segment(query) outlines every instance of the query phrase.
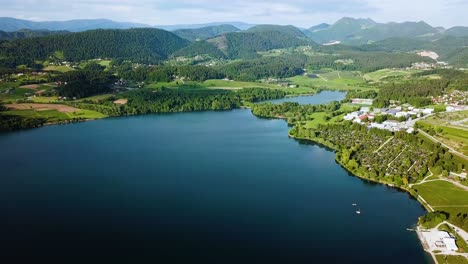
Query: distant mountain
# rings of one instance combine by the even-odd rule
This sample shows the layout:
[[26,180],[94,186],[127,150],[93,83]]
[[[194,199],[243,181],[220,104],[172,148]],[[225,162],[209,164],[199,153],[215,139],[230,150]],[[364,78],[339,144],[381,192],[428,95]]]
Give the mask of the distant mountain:
[[325,43],[335,41],[342,41],[351,35],[355,34],[365,29],[374,27],[378,24],[376,22],[370,19],[359,19],[349,18],[345,17],[337,21],[337,22],[330,26],[321,30],[309,30],[304,33],[313,40],[319,43]]
[[306,30],[309,32],[314,32],[329,28],[332,25],[325,23],[321,23],[321,24],[311,27],[308,29]]
[[167,58],[172,53],[182,48],[187,46],[190,42],[177,36],[170,32],[159,29],[149,28],[142,29],[114,30],[95,30],[58,36],[56,35],[18,40],[9,42],[4,42],[0,44],[0,66],[5,65],[10,67],[23,64],[32,65],[38,60],[45,60],[60,54],[60,59],[71,61],[77,61],[100,58],[119,58],[146,63],[156,63]]
[[20,39],[37,37],[41,37],[51,35],[59,35],[68,34],[71,32],[67,31],[59,31],[39,30],[35,30],[23,29],[21,30],[12,32],[0,31],[0,40],[13,40]]
[[461,58],[466,58],[468,54],[468,37],[462,37],[444,36],[434,41],[430,41],[412,38],[390,38],[367,45],[364,45],[359,48],[365,51],[383,51],[392,52],[396,51],[405,52],[413,52],[425,50],[434,51],[440,56],[439,60],[446,61],[456,66],[466,67],[468,63],[466,60],[462,60]]
[[80,20],[58,21],[51,21],[37,22],[7,17],[0,17],[0,30],[10,32],[17,31],[23,29],[37,30],[66,31],[77,32],[95,29],[123,29],[136,28],[151,27],[148,25],[135,23],[125,22],[116,22],[111,20],[105,19],[84,19]]
[[154,26],[154,27],[170,31],[174,31],[180,29],[194,29],[207,27],[225,25],[230,25],[235,27],[241,30],[246,30],[256,25],[242,22],[211,22],[213,23],[197,24],[187,24],[167,25],[158,25]]
[[332,25],[321,30],[309,30],[305,32],[312,40],[321,43],[325,43],[335,41],[339,41],[344,44],[353,45],[357,45],[366,44],[389,38],[400,37],[406,37],[436,40],[442,33],[440,29],[434,28],[424,22],[383,23],[378,23],[370,19],[365,19],[343,18]]
[[307,38],[307,36],[298,28],[291,25],[283,26],[279,25],[263,24],[262,25],[258,25],[251,28],[245,31],[246,32],[258,33],[267,32],[278,32],[284,34],[285,34],[298,38]]
[[221,35],[227,33],[240,31],[240,29],[235,27],[231,25],[228,25],[224,24],[226,25],[210,26],[201,28],[191,29],[179,29],[172,32],[182,38],[186,39],[190,41],[202,40],[210,38]]
[[460,37],[468,36],[468,27],[458,26],[454,27],[453,27],[444,31],[444,33],[451,36]]

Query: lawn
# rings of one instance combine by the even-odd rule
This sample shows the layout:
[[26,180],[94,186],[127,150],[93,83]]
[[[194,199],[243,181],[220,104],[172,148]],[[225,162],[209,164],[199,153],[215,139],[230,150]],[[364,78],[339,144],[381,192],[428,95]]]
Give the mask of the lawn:
[[94,119],[98,119],[108,117],[101,113],[94,111],[88,110],[84,110],[80,109],[80,110],[74,112],[66,113],[60,112],[56,110],[34,111],[36,110],[11,110],[0,112],[0,115],[15,115],[24,117],[35,118],[46,118],[49,122],[54,123],[69,120],[75,118]]
[[320,88],[326,90],[345,90],[368,89],[372,89],[372,87],[369,87],[364,79],[359,76],[361,75],[357,72],[335,71],[319,74],[317,74],[318,78],[310,78],[307,76],[297,76],[287,79],[301,87]]
[[468,262],[467,258],[466,258],[463,256],[445,255],[436,255],[436,260],[437,258],[438,263],[443,264],[447,263],[448,264],[467,264]]
[[15,115],[24,117],[35,118],[45,118],[50,122],[56,122],[68,120],[70,119],[68,115],[65,113],[60,112],[56,110],[37,111],[33,110],[9,110],[4,112],[0,112],[0,114],[11,115]]
[[106,100],[114,95],[112,94],[100,94],[102,95],[97,95],[89,97],[83,98],[76,100],[76,102],[82,102],[86,100],[88,101],[92,101],[96,102],[102,100]]
[[66,72],[73,71],[74,69],[70,67],[62,65],[58,66],[48,66],[43,69],[45,71],[55,71],[64,73]]
[[275,89],[281,88],[276,85],[272,84],[267,84],[259,82],[251,82],[231,81],[223,80],[211,79],[213,80],[208,80],[202,83],[204,85],[208,88],[245,88],[254,87],[273,88],[277,88]]
[[376,82],[380,81],[385,78],[388,77],[407,77],[419,71],[415,70],[408,70],[410,71],[401,70],[383,69],[374,72],[368,73],[365,74],[364,77],[366,80]]
[[436,210],[442,210],[447,212],[452,213],[463,211],[468,211],[468,192],[456,186],[451,183],[443,181],[432,181],[434,182],[429,182],[419,185],[412,187]]
[[95,111],[89,110],[85,110],[81,109],[78,111],[69,113],[65,113],[71,118],[77,118],[94,119],[99,119],[107,117],[107,115]]

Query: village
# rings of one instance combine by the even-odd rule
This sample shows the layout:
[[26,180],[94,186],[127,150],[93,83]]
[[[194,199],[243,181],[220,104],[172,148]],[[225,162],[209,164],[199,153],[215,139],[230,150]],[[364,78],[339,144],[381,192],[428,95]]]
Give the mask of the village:
[[[408,133],[413,133],[416,122],[429,116],[435,113],[435,108],[428,107],[426,108],[417,108],[407,104],[398,105],[397,102],[391,102],[392,104],[387,108],[376,108],[372,107],[373,99],[366,99],[356,98],[351,100],[351,104],[357,105],[361,105],[360,110],[349,113],[343,117],[345,120],[360,124],[366,124],[370,128],[374,128],[392,131],[392,132],[401,131],[405,131]],[[435,99],[433,97],[433,102],[445,105],[445,111],[448,112],[468,110],[467,99],[467,93],[465,92],[454,91],[449,95],[445,95]]]

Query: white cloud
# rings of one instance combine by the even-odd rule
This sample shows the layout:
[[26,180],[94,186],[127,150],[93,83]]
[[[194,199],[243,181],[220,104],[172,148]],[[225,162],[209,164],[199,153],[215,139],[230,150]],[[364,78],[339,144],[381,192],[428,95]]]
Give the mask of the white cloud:
[[291,24],[304,27],[308,27],[323,22],[332,23],[344,16],[353,17],[368,17],[380,22],[401,21],[418,21],[423,20],[433,25],[451,26],[456,25],[468,25],[468,18],[465,13],[468,9],[468,1],[464,0],[306,0],[273,0],[269,1],[249,0],[221,0],[217,1],[207,0],[174,0],[170,1],[156,0],[86,0],[80,1],[72,0],[0,0],[0,16],[8,16],[36,20],[65,20],[87,18],[106,18],[119,21],[127,21],[151,24],[178,24],[201,23],[220,21],[242,21],[256,23]]

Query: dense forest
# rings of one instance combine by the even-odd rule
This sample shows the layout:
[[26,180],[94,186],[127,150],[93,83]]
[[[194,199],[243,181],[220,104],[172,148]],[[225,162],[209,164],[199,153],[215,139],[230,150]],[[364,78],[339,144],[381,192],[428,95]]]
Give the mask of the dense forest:
[[243,59],[250,59],[260,57],[256,52],[284,48],[310,45],[317,46],[314,42],[305,37],[303,38],[297,37],[294,33],[290,34],[274,30],[275,31],[264,31],[244,32],[230,33],[220,37],[218,41],[225,42],[227,56],[232,59],[240,58]]
[[[264,100],[275,99],[281,98],[285,96],[285,92],[276,89],[254,88],[245,88],[236,92],[221,90],[211,90],[200,88],[196,86],[182,86],[177,89],[164,89],[160,90],[144,89],[129,91],[118,95],[118,97],[112,97],[107,100],[103,100],[98,102],[86,101],[78,103],[70,102],[70,105],[80,108],[97,111],[112,116],[154,113],[181,112],[211,110],[228,110],[241,107],[243,101],[250,102],[256,102]],[[112,102],[119,98],[128,99],[127,105],[117,105]]]
[[56,78],[60,84],[57,90],[60,95],[70,98],[76,97],[77,98],[81,98],[103,93],[109,92],[111,90],[111,86],[116,77],[112,74],[108,72],[104,71],[104,67],[99,65],[100,64],[92,63],[86,66],[83,70],[77,71],[71,71],[64,74]]
[[71,32],[65,31],[59,31],[39,30],[34,30],[24,29],[18,31],[10,32],[0,31],[0,40],[13,40],[29,38],[40,37],[51,35],[59,35],[68,34]]
[[223,73],[227,78],[244,81],[254,81],[263,78],[273,77],[280,78],[285,78],[295,76],[303,73],[303,69],[307,63],[307,57],[298,55],[284,55],[286,56],[270,57],[266,57],[250,60],[235,62],[219,67],[219,71]]
[[340,107],[340,102],[335,101],[328,104],[316,105],[302,105],[298,103],[292,102],[285,102],[281,104],[275,104],[271,103],[259,104],[252,106],[252,113],[257,116],[261,117],[270,118],[281,118],[285,119],[291,126],[297,122],[308,121],[314,120],[310,115],[317,112],[327,112],[331,114],[323,117],[328,119],[332,116],[335,116],[341,114],[338,110]]
[[208,42],[204,40],[200,40],[202,41],[197,41],[193,43],[188,46],[181,49],[177,51],[170,56],[175,57],[190,57],[201,56],[206,55],[216,59],[223,58],[223,59],[228,57],[224,54],[224,53],[211,43]]
[[240,29],[228,24],[225,25],[211,26],[199,28],[191,29],[181,29],[175,30],[172,32],[182,38],[186,39],[193,42],[194,41],[202,40],[210,38],[221,35],[227,33],[240,31]]
[[25,64],[30,66],[34,64],[36,60],[45,60],[55,52],[59,51],[63,53],[63,59],[67,61],[77,61],[100,58],[124,58],[135,62],[150,63],[156,63],[167,58],[172,53],[188,45],[188,41],[164,30],[147,28],[143,29],[115,30],[94,30],[78,33],[63,35],[57,35],[19,40],[8,42],[2,42],[0,48],[0,66],[16,67],[14,66]]

